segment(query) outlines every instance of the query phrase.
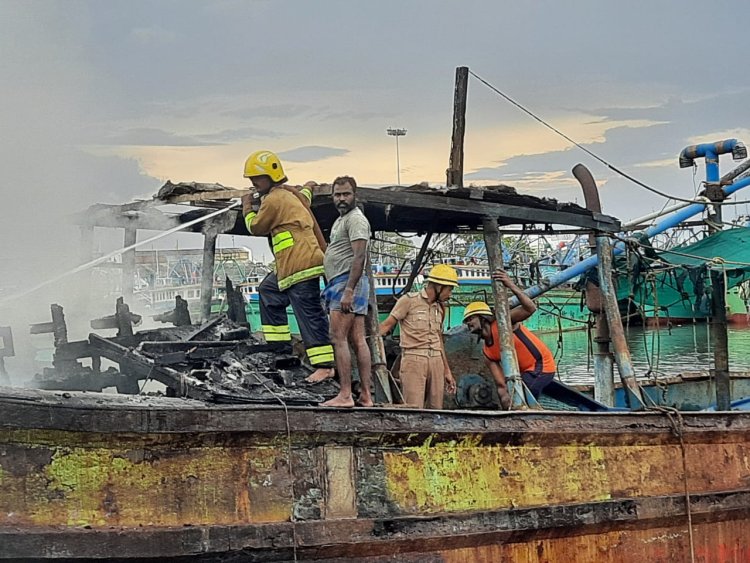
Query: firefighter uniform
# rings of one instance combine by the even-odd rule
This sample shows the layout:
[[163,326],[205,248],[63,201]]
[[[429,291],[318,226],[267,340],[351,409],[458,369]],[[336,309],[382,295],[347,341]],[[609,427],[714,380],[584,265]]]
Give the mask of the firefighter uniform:
[[[251,211],[245,215],[245,223],[250,234],[269,237],[275,260],[275,271],[268,274],[259,286],[262,329],[266,342],[286,345],[292,343],[286,308],[291,305],[295,315],[310,363],[315,368],[332,367],[334,362],[333,348],[329,339],[329,323],[320,301],[320,278],[323,274],[323,254],[314,231],[314,218],[299,196],[285,186],[275,186],[263,197],[258,211]],[[305,188],[301,194],[309,199],[311,192]],[[254,153],[248,160],[257,159],[258,153]],[[274,157],[272,153],[261,151]]]

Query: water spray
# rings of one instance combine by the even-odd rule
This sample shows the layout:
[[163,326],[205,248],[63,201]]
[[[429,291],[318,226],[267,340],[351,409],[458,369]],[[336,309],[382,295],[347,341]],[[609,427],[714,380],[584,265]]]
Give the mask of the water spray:
[[241,205],[241,201],[237,200],[226,207],[201,217],[182,224],[147,239],[125,247],[107,254],[38,284],[19,293],[0,299],[0,307],[5,306],[17,300],[33,293],[42,288],[46,287],[66,278],[96,266],[124,253],[155,241],[225,213]]

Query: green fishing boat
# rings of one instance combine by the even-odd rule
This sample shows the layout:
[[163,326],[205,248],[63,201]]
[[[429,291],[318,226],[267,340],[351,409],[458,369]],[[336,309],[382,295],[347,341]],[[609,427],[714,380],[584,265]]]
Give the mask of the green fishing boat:
[[649,324],[680,324],[706,320],[711,315],[711,271],[717,271],[724,277],[726,290],[727,319],[731,324],[748,325],[748,293],[745,284],[750,278],[750,229],[744,227],[721,231],[707,236],[698,242],[656,252],[633,253],[618,262],[618,297],[622,313]]

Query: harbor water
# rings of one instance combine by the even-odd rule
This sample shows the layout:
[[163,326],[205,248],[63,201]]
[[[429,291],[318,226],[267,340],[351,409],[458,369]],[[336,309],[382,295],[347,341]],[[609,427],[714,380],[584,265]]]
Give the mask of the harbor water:
[[[707,372],[713,368],[713,345],[710,324],[700,323],[664,328],[624,327],[635,370],[638,377],[667,377],[686,372]],[[560,333],[546,333],[538,335],[555,354],[561,381],[573,384],[594,384],[593,365],[594,331],[569,331]],[[728,333],[730,371],[750,371],[750,327],[729,328]]]

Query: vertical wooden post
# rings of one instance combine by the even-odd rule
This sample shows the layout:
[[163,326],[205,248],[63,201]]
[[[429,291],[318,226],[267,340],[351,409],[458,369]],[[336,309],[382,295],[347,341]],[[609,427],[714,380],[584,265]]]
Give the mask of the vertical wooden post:
[[[712,298],[711,327],[712,344],[714,351],[714,374],[716,386],[716,407],[718,411],[728,411],[731,407],[731,391],[729,371],[728,337],[726,307],[726,290],[723,270],[710,269]],[[721,206],[715,205],[709,218],[714,225],[721,225],[722,219]],[[709,225],[709,233],[715,233],[722,229]]]
[[366,322],[366,327],[368,335],[368,340],[372,361],[372,366],[374,373],[374,398],[376,403],[393,403],[390,382],[390,375],[386,365],[386,355],[382,337],[379,331],[379,313],[376,296],[375,286],[370,259],[368,254],[363,275],[368,276],[369,286],[369,304]]
[[11,326],[4,327],[0,325],[0,385],[10,385],[11,383],[10,377],[6,370],[4,360],[5,357],[10,357],[15,356]]
[[[125,302],[132,303],[134,288],[134,279],[136,267],[136,260],[135,249],[122,253],[122,292]],[[137,239],[137,228],[133,225],[129,225],[125,227],[124,240],[124,247],[128,247],[134,245]]]
[[[78,294],[78,302],[75,309],[88,317],[89,305],[91,301],[90,297],[92,289],[92,269],[88,269],[78,275],[82,276],[79,283],[82,290]],[[79,259],[81,264],[85,264],[93,260],[93,241],[94,227],[90,225],[82,225],[80,228],[80,242]]]
[[729,372],[728,339],[724,277],[722,271],[711,270],[712,304],[711,322],[712,326],[712,342],[714,350],[714,374],[716,385],[716,395],[717,411],[728,411],[731,407],[731,392]]
[[204,231],[204,242],[202,260],[201,289],[200,301],[201,321],[205,322],[210,318],[211,310],[211,304],[213,293],[213,282],[215,259],[216,241],[218,236],[218,232],[216,228],[212,226],[208,226]]
[[210,318],[214,284],[214,273],[216,249],[216,242],[219,234],[223,233],[232,228],[236,221],[237,217],[237,212],[229,212],[215,217],[203,223],[202,232],[204,236],[204,242],[202,258],[201,290],[200,301],[201,322],[205,322]]
[[[511,409],[519,409],[528,407],[525,397],[513,340],[512,325],[510,317],[510,311],[506,288],[492,279],[492,286],[495,308],[495,315],[498,325],[498,333],[500,338],[501,360],[502,369],[506,379],[509,393],[511,398]],[[483,232],[490,272],[503,267],[503,260],[502,253],[497,251],[500,245],[497,219],[490,217],[485,217],[483,221]]]
[[454,95],[453,130],[452,136],[451,151],[449,161],[449,166],[447,170],[447,187],[463,187],[464,135],[465,137],[465,124],[468,82],[468,67],[457,67]]
[[596,345],[593,358],[595,383],[594,388],[594,398],[601,403],[610,406],[615,406],[614,366],[614,362],[612,353],[610,349],[610,338],[609,327],[605,311],[603,310],[596,314],[596,336],[593,338]]
[[615,362],[617,366],[628,403],[631,409],[636,410],[644,409],[644,401],[640,388],[637,383],[619,312],[616,294],[612,284],[612,247],[608,236],[597,236],[598,271],[604,309],[606,314],[610,335],[614,349]]
[[[596,314],[596,335],[594,339],[596,346],[594,353],[594,375],[595,379],[594,396],[596,400],[607,405],[614,406],[614,362],[610,347],[609,326],[604,308],[601,288],[588,280],[585,290],[586,303],[590,311]],[[580,163],[573,167],[572,172],[581,185],[587,209],[597,213],[602,212],[598,189],[593,176],[587,167]],[[597,245],[597,238],[593,232],[588,235],[589,248],[592,254],[596,253]]]

